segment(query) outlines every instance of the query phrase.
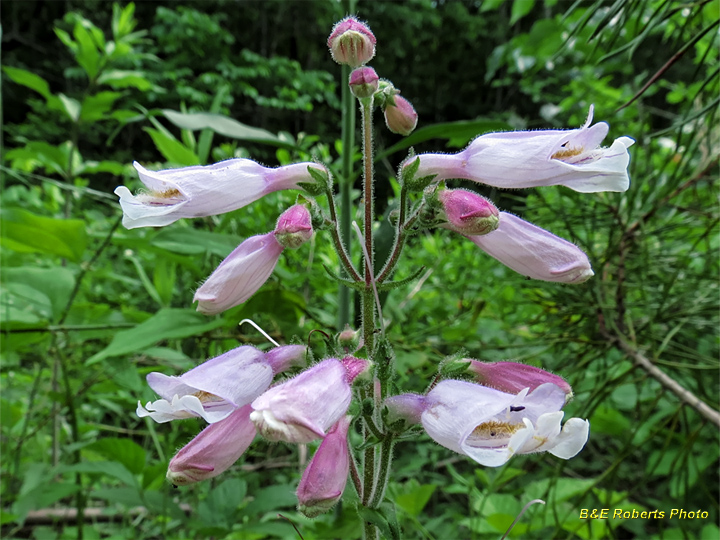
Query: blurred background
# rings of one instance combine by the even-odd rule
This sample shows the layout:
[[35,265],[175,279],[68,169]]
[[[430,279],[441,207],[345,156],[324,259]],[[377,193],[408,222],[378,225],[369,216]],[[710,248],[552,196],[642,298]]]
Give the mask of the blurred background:
[[[280,343],[309,342],[319,358],[327,351],[320,331],[336,332],[339,293],[321,265],[340,266],[324,233],[298,251],[286,251],[270,281],[248,303],[211,318],[193,311],[193,290],[244,237],[271,231],[280,212],[295,201],[296,192],[276,193],[232,214],[178,222],[165,228],[124,230],[114,187],[141,188],[131,161],[156,169],[211,163],[247,156],[269,166],[316,158],[340,171],[340,67],[332,62],[325,43],[333,25],[350,9],[339,1],[53,2],[25,0],[2,3],[2,298],[1,439],[2,537],[40,539],[231,539],[298,538],[321,539],[361,537],[352,486],[335,510],[312,521],[297,513],[294,492],[313,445],[306,449],[258,440],[231,470],[209,482],[175,490],[164,480],[168,459],[202,428],[195,419],[158,426],[135,416],[136,401],[155,399],[143,380],[150,370],[176,375],[243,342],[267,348],[267,341],[241,319],[251,318]],[[376,115],[378,254],[386,253],[393,239],[387,217],[399,192],[395,171],[409,150],[457,152],[480,133],[499,130],[580,127],[594,103],[596,120],[610,123],[609,139],[631,136],[630,189],[625,193],[580,194],[559,186],[509,192],[456,181],[491,198],[497,205],[574,242],[589,254],[596,276],[575,286],[526,280],[449,231],[429,231],[411,238],[396,276],[401,280],[424,267],[418,280],[383,297],[383,310],[403,389],[422,393],[446,355],[527,362],[564,376],[576,390],[566,415],[591,419],[591,437],[583,452],[568,462],[543,454],[516,457],[499,469],[488,469],[437,445],[424,435],[396,446],[395,471],[388,491],[407,539],[499,539],[528,500],[541,498],[510,532],[509,538],[718,539],[718,525],[718,181],[719,5],[716,1],[413,0],[398,2],[360,0],[353,11],[373,29],[378,52],[371,65],[413,103],[420,117],[417,132],[405,138],[391,134]],[[581,519],[581,509],[603,509],[665,512],[665,518]],[[708,513],[696,519],[670,518],[672,509]]]

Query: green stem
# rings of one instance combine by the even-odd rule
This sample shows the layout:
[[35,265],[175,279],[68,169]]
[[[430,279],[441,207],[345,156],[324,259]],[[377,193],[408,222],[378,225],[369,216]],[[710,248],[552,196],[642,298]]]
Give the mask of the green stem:
[[369,506],[371,508],[377,508],[381,504],[388,483],[392,460],[392,454],[394,442],[392,436],[388,435],[383,441],[380,451],[379,469]]
[[[351,199],[352,177],[352,162],[354,151],[355,119],[355,101],[348,85],[350,70],[349,66],[342,65],[342,170],[339,184],[341,213],[339,226],[340,230],[338,241],[344,246],[343,251],[347,249],[350,256]],[[342,330],[350,321],[350,289],[344,286],[340,286],[339,293],[338,330]]]
[[[422,209],[421,205],[404,223],[403,219],[398,219],[398,229],[396,234],[395,243],[392,252],[385,265],[379,274],[376,281],[380,284],[391,276],[398,261],[408,235],[408,231],[418,218]],[[405,211],[404,207],[407,203],[403,196],[404,190],[401,193],[401,217],[404,218]]]
[[362,298],[362,318],[364,343],[368,358],[372,359],[374,350],[375,310],[372,283],[372,270],[374,263],[373,225],[374,221],[373,166],[372,125],[372,116],[373,98],[360,99],[361,109],[363,145],[363,171],[364,233],[365,247],[368,257],[365,261],[364,269],[365,287]]
[[[338,218],[332,191],[328,190],[327,194],[329,210],[331,215],[332,225],[330,231],[339,257],[346,271],[352,279],[358,282],[362,282],[363,280],[355,268],[345,247],[350,245],[347,241],[342,238],[342,230],[338,230]],[[341,290],[345,289],[349,290],[347,287],[341,286]]]

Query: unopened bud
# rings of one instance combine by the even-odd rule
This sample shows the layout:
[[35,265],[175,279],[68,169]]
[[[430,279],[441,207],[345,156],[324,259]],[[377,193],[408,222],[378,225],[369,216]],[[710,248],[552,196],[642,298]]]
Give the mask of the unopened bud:
[[310,213],[304,205],[297,204],[285,211],[279,218],[274,232],[277,242],[285,248],[296,249],[310,239],[313,233],[312,220]]
[[328,39],[328,46],[334,60],[338,63],[350,66],[354,68],[365,64],[371,60],[375,54],[375,47],[376,39],[368,26],[353,17],[347,17],[339,22],[335,25],[331,34]]
[[416,127],[418,120],[418,116],[410,102],[398,95],[393,96],[394,105],[388,100],[384,113],[387,127],[392,132],[406,136],[410,134]]
[[358,98],[367,98],[373,95],[378,90],[379,84],[379,77],[373,68],[369,67],[361,67],[356,69],[350,74],[349,83],[352,94]]
[[466,235],[485,235],[497,229],[499,222],[499,212],[492,202],[472,191],[461,189],[447,189],[438,191],[438,198],[441,203],[447,222],[444,226],[459,233]]
[[343,331],[338,334],[337,339],[339,346],[345,349],[345,352],[355,351],[359,345],[360,336],[360,332],[354,330],[348,325],[346,325]]

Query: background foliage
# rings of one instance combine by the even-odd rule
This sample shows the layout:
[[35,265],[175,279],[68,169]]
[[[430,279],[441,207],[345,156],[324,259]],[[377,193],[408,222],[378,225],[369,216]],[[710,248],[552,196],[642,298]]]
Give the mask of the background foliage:
[[[191,308],[193,290],[243,238],[266,231],[295,195],[280,192],[232,214],[177,223],[164,229],[123,230],[113,188],[120,183],[139,188],[131,161],[157,168],[209,163],[236,156],[274,165],[316,157],[335,167],[339,156],[339,73],[324,45],[332,24],[346,13],[338,1],[121,3],[89,1],[9,2],[3,5],[2,305],[2,478],[2,533],[9,538],[209,538],[244,539],[295,538],[292,521],[307,539],[360,537],[352,487],[334,512],[312,521],[296,513],[294,491],[308,453],[299,448],[256,442],[234,469],[211,482],[174,492],[164,479],[168,458],[201,428],[192,420],[157,427],[134,416],[135,402],[153,397],[142,380],[148,371],[180,372],[241,342],[267,346],[254,330],[236,323],[249,316],[283,343],[297,336],[323,354],[323,339],[311,329],[334,330],[338,295],[318,264],[337,265],[327,240],[319,235],[309,249],[286,252],[272,279],[248,303],[209,319]],[[597,276],[585,284],[572,287],[525,280],[447,232],[415,236],[398,275],[402,278],[424,265],[420,280],[385,297],[384,312],[405,390],[423,391],[443,357],[460,351],[484,360],[519,360],[554,370],[573,383],[576,395],[567,413],[591,419],[591,439],[582,454],[567,463],[545,455],[516,457],[500,469],[484,469],[423,437],[397,445],[397,468],[390,490],[401,526],[410,538],[498,538],[529,499],[541,498],[509,535],[518,538],[718,538],[718,519],[718,401],[718,77],[718,3],[710,1],[619,0],[612,2],[414,0],[360,2],[358,12],[379,39],[375,69],[401,89],[421,115],[420,130],[404,140],[378,128],[379,216],[392,207],[397,192],[394,171],[411,143],[416,151],[457,150],[483,130],[579,126],[594,102],[596,118],[611,123],[611,136],[632,135],[631,187],[628,193],[581,195],[559,187],[518,192],[486,190],[496,204],[577,243],[588,252]],[[665,519],[580,519],[582,509],[664,510]],[[669,519],[671,509],[708,511],[708,519]],[[84,523],[62,511],[86,506]]]

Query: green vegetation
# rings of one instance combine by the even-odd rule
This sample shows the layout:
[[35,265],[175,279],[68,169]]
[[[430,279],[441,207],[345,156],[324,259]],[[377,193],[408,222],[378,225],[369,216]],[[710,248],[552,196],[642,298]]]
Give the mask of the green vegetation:
[[[243,238],[272,230],[276,217],[296,199],[294,191],[271,194],[241,210],[219,216],[180,221],[166,228],[123,229],[114,186],[140,187],[132,160],[154,170],[248,156],[270,166],[317,159],[340,172],[340,70],[326,51],[327,34],[346,11],[337,1],[209,2],[114,4],[96,1],[3,4],[3,127],[0,253],[2,260],[1,340],[2,537],[38,539],[229,539],[298,538],[312,539],[359,538],[362,531],[350,482],[340,506],[313,521],[297,513],[295,492],[305,460],[315,450],[257,440],[233,469],[210,481],[174,491],[165,479],[168,459],[201,429],[194,419],[157,426],[135,415],[136,402],[154,399],[143,378],[152,370],[174,375],[240,344],[270,345],[242,319],[251,318],[279,343],[309,342],[319,359],[325,353],[324,333],[337,331],[338,285],[321,269],[340,267],[327,234],[298,251],[285,251],[271,279],[245,304],[209,318],[192,307],[193,291]],[[420,114],[418,130],[407,139],[377,130],[377,252],[388,252],[393,238],[388,218],[398,199],[397,167],[408,151],[457,151],[478,134],[494,130],[580,126],[594,103],[596,120],[610,123],[610,138],[632,136],[629,191],[583,195],[557,186],[507,192],[456,181],[491,198],[499,206],[578,244],[590,257],[596,276],[580,286],[527,280],[445,230],[421,233],[410,240],[396,279],[406,278],[424,267],[415,281],[380,297],[404,391],[423,392],[443,358],[463,350],[473,359],[522,361],[561,374],[576,392],[565,414],[591,420],[590,441],[577,457],[565,462],[544,454],[517,456],[500,469],[485,468],[432,442],[425,434],[396,445],[395,468],[388,492],[405,538],[499,539],[529,500],[544,499],[525,513],[508,538],[632,538],[653,539],[718,538],[719,399],[718,265],[718,159],[720,154],[717,2],[508,0],[362,1],[357,15],[370,23],[379,43],[375,70],[391,79]],[[665,518],[611,517],[617,511],[665,511]],[[584,519],[581,510],[610,508],[609,519]],[[709,513],[701,519],[670,518],[672,509]]]

